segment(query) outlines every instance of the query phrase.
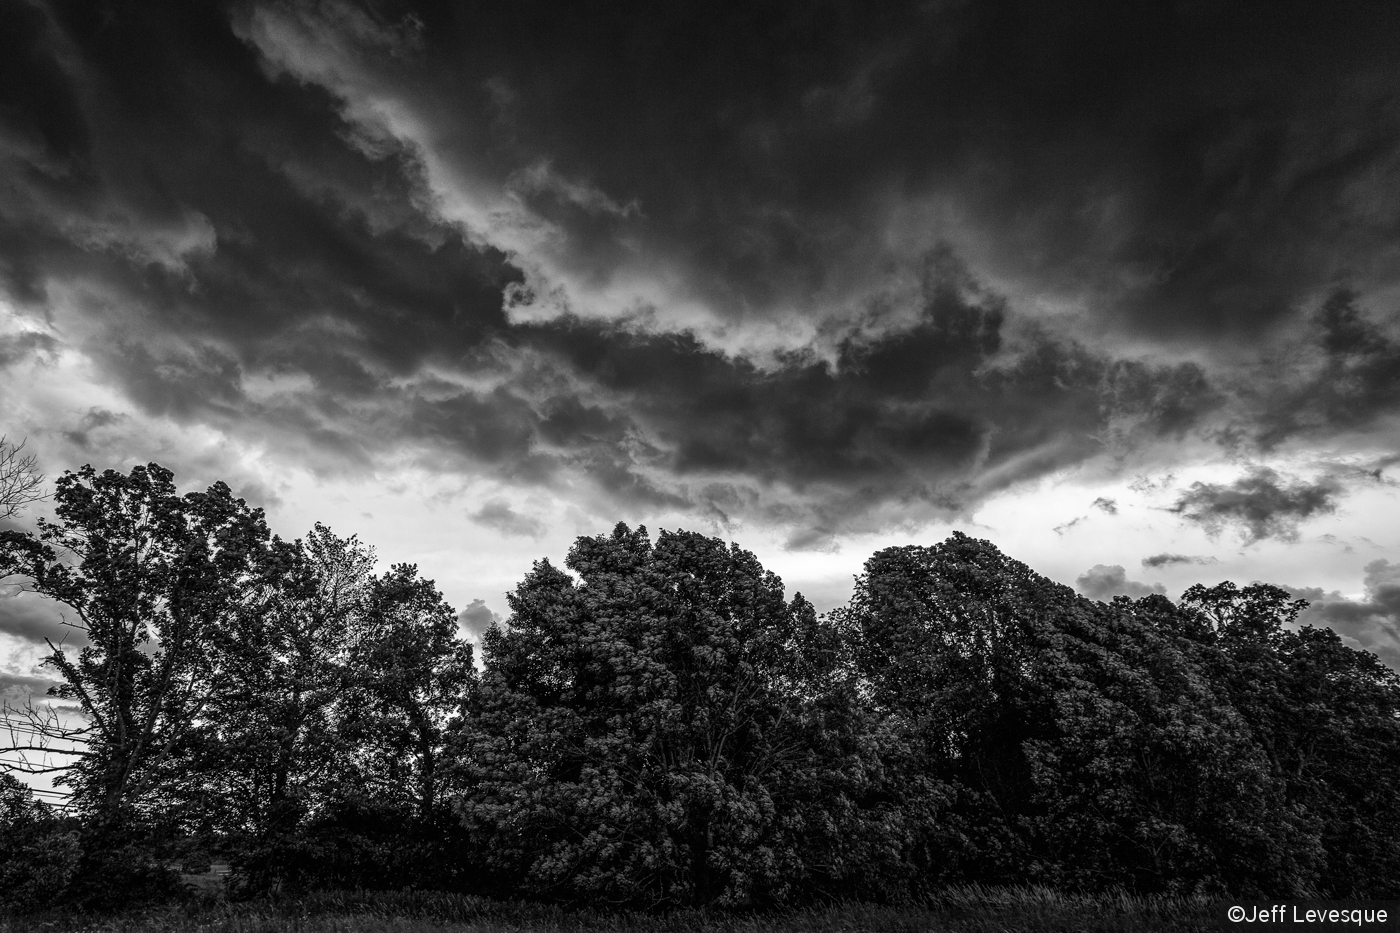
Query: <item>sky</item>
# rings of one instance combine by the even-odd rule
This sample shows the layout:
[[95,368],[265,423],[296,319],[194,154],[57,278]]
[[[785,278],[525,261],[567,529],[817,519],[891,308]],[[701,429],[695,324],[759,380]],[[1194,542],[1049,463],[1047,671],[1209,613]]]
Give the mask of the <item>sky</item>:
[[[320,522],[436,579],[471,638],[508,612],[505,595],[541,557],[559,564],[576,536],[606,533],[617,523],[699,531],[741,544],[824,611],[845,602],[865,559],[882,546],[935,543],[959,529],[1093,598],[1180,592],[1195,582],[1273,582],[1312,602],[1304,618],[1400,666],[1400,7],[1384,2],[745,2],[54,2],[3,0],[0,31],[0,432],[35,453],[46,473],[160,462],[187,491],[225,480],[289,540]],[[44,689],[43,639],[59,631],[57,609],[11,587],[0,593],[0,694],[14,703]],[[29,529],[51,502],[10,522]]]

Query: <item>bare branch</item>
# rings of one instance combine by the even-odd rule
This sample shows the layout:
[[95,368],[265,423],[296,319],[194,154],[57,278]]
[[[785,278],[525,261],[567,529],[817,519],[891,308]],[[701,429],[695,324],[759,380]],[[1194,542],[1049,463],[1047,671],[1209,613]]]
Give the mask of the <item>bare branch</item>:
[[71,770],[72,764],[48,765],[48,766],[30,763],[26,761],[14,762],[0,758],[0,771],[11,773],[29,774],[33,775],[65,772]]
[[[82,736],[89,731],[87,726],[72,727],[64,725],[55,710],[37,708],[32,702],[22,708],[5,704],[0,709],[0,721],[9,738],[8,745],[0,748],[0,768],[0,772],[27,774],[34,775],[67,772],[81,759],[91,757],[91,751],[85,747],[58,747],[53,743],[60,742],[72,746],[86,746],[86,739]],[[69,760],[55,763],[50,756],[66,756]]]
[[26,440],[17,444],[9,443],[4,435],[0,435],[0,520],[11,518],[31,503],[47,498],[42,489],[45,477],[38,469],[36,455],[22,453]]
[[[27,774],[43,774],[69,771],[79,760],[93,756],[85,735],[91,730],[88,725],[71,726],[65,724],[54,709],[37,707],[31,702],[22,708],[7,703],[0,707],[0,732],[8,733],[8,742],[0,748],[0,755],[14,756],[0,759],[0,772],[15,772]],[[56,764],[51,756],[63,756]],[[31,753],[38,753],[38,761],[31,758]]]

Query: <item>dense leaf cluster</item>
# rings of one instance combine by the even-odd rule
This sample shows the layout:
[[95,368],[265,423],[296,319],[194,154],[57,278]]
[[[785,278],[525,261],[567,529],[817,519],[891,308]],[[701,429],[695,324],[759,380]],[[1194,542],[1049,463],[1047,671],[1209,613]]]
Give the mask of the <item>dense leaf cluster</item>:
[[961,533],[933,547],[886,548],[867,561],[850,604],[821,617],[740,547],[698,534],[627,528],[576,541],[563,570],[541,560],[509,597],[510,619],[485,633],[479,669],[443,596],[409,564],[376,575],[373,550],[318,525],[306,538],[286,543],[224,485],[180,496],[168,472],[153,464],[124,474],[83,469],[58,480],[56,522],[0,538],[0,570],[68,607],[85,633],[79,652],[55,644],[48,662],[63,681],[54,693],[77,707],[87,741],[64,776],[75,806],[62,820],[31,801],[17,782],[0,783],[0,884],[8,907],[26,909],[59,897],[98,906],[134,892],[157,893],[173,860],[230,859],[237,890],[252,892],[328,887],[440,887],[569,902],[638,906],[787,904],[815,898],[911,899],[958,882],[1041,883],[1081,890],[1400,897],[1400,678],[1373,655],[1346,647],[1333,632],[1295,625],[1302,604],[1271,585],[1194,587],[1176,604],[1160,596],[1092,602]]

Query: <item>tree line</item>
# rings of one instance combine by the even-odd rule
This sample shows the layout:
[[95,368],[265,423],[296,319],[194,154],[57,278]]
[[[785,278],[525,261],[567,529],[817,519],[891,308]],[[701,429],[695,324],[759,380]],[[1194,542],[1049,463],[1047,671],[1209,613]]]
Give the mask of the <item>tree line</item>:
[[216,856],[231,862],[234,894],[290,893],[316,888],[436,888],[594,905],[783,905],[828,898],[911,900],[953,883],[1036,883],[1080,890],[1400,898],[1400,678],[1372,654],[1345,646],[1334,632],[1295,624],[1306,603],[1269,584],[1194,586],[1175,603],[1161,596],[1093,602],[960,532],[931,547],[889,547],[868,559],[848,605],[820,616],[745,549],[698,533],[617,526],[610,534],[578,538],[561,569],[541,559],[509,596],[510,619],[483,634],[479,666],[443,595],[409,563],[378,572],[372,548],[318,525],[302,539],[285,541],[223,483],[181,496],[170,472],[153,463],[124,473],[83,468],[56,480],[54,521],[0,533],[0,574],[59,603],[80,639],[49,642],[55,706],[11,710],[11,752],[43,769],[42,750],[69,750],[56,779],[72,796],[62,815],[35,800],[15,777],[0,776],[0,902],[15,910],[66,902],[95,907],[171,894],[174,862]]

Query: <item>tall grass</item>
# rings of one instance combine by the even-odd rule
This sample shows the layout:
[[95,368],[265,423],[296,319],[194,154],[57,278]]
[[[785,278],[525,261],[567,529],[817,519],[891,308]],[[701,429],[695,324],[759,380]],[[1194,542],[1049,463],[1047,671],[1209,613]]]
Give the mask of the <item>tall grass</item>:
[[210,899],[185,905],[101,917],[59,913],[0,919],[0,933],[396,933],[432,933],[455,930],[477,933],[838,933],[1086,933],[1129,933],[1203,931],[1214,929],[1211,901],[1191,898],[1067,894],[1036,887],[993,888],[970,886],[949,889],[923,905],[889,906],[850,903],[807,909],[748,914],[715,910],[680,910],[661,914],[607,913],[427,892],[335,892],[310,895],[294,901],[233,903]]

